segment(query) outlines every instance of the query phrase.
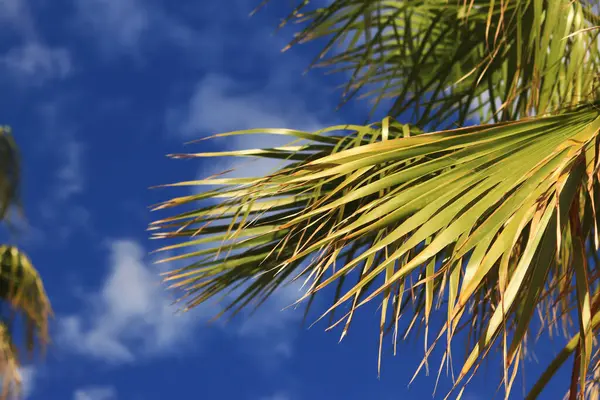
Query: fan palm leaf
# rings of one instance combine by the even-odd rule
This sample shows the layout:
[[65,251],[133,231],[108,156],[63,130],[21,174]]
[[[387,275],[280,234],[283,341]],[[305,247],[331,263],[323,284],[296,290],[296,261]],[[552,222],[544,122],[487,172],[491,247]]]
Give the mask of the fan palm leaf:
[[[341,125],[313,132],[284,129],[258,129],[225,133],[216,136],[268,134],[290,137],[289,146],[222,152],[179,154],[174,158],[239,157],[278,159],[287,163],[266,176],[239,178],[220,176],[165,186],[212,187],[197,194],[173,198],[154,208],[180,210],[151,224],[154,238],[174,241],[159,250],[179,253],[164,260],[186,262],[165,276],[181,292],[187,310],[218,295],[231,300],[221,313],[236,313],[252,303],[260,304],[289,280],[303,279],[308,287],[301,299],[311,306],[315,294],[331,287],[335,298],[320,318],[329,315],[331,327],[342,324],[342,338],[347,332],[359,307],[380,300],[380,355],[385,334],[391,334],[394,346],[418,325],[424,325],[427,349],[419,370],[440,342],[445,345],[444,361],[457,360],[450,354],[454,338],[464,332],[468,349],[453,389],[464,388],[492,348],[502,349],[503,381],[507,398],[527,351],[535,310],[541,311],[543,328],[552,333],[559,325],[569,337],[567,344],[531,389],[528,398],[535,398],[556,372],[572,355],[575,361],[569,395],[596,393],[600,359],[596,338],[600,330],[600,284],[596,261],[600,245],[598,226],[600,104],[596,82],[600,52],[597,5],[589,1],[549,1],[334,0],[327,7],[311,9],[306,0],[287,18],[307,24],[291,44],[328,37],[320,64],[352,73],[344,94],[346,99],[361,91],[378,102],[384,97],[394,98],[388,117],[369,126]],[[443,325],[429,338],[433,311],[445,307]],[[399,123],[390,117],[405,117],[410,110],[412,124]],[[462,126],[478,115],[483,125]],[[336,54],[325,56],[334,45],[342,45]]]
[[298,33],[292,44],[325,38],[329,41],[313,64],[352,74],[344,91],[345,102],[365,88],[364,96],[374,96],[377,104],[384,98],[394,99],[388,115],[397,116],[405,112],[412,112],[412,120],[420,125],[462,126],[469,118],[480,117],[484,120],[514,120],[525,116],[538,115],[577,105],[595,98],[598,88],[594,83],[599,71],[600,53],[597,38],[600,31],[594,28],[598,25],[597,2],[560,0],[553,1],[533,0],[492,1],[486,0],[411,0],[395,1],[373,0],[336,0],[326,7],[313,9],[309,1],[302,1],[286,21],[305,22],[308,26]]
[[[19,353],[18,344],[22,342],[27,352],[32,353],[38,343],[43,349],[49,340],[48,333],[48,319],[51,312],[50,304],[45,292],[41,278],[27,256],[17,248],[12,246],[0,245],[0,298],[4,304],[0,326],[0,375],[2,375],[2,387],[0,398],[4,399],[20,393],[22,358]],[[18,192],[20,165],[17,148],[9,129],[3,126],[0,130],[0,218],[4,219],[9,208],[18,201]],[[17,330],[15,325],[17,314],[21,317],[25,328]],[[23,335],[23,340],[16,340],[15,331]]]

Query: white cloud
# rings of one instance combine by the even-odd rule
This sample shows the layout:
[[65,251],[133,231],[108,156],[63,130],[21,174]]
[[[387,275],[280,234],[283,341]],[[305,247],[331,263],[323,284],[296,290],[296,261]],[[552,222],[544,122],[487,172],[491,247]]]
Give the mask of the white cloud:
[[[189,101],[185,106],[171,109],[167,116],[167,122],[170,131],[191,138],[199,138],[215,133],[254,128],[291,128],[312,131],[322,128],[325,124],[308,111],[303,99],[290,95],[290,83],[275,75],[264,89],[256,91],[250,91],[243,87],[237,87],[233,80],[223,75],[213,74],[207,76],[198,83]],[[227,177],[262,176],[282,166],[282,160],[257,159],[214,159],[199,171],[199,179],[233,168],[234,172],[230,173]],[[294,141],[293,137],[270,135],[243,135],[212,140],[225,150],[277,147]]]
[[73,400],[113,400],[117,399],[117,393],[114,387],[110,386],[91,386],[76,390],[73,394]]
[[[19,398],[24,400],[29,399],[33,392],[35,388],[35,384],[38,377],[38,372],[35,366],[29,365],[21,366],[18,370],[21,380],[21,385],[20,389]],[[2,384],[0,381],[0,388]]]
[[[77,229],[87,233],[93,233],[92,216],[88,209],[75,201],[75,197],[83,192],[85,188],[85,167],[84,162],[85,148],[82,142],[67,134],[60,139],[63,143],[58,154],[60,158],[59,164],[52,183],[51,190],[47,197],[39,206],[39,210],[44,223],[51,225],[53,240],[67,240]],[[55,135],[54,140],[58,140]]]
[[235,82],[226,76],[211,73],[198,82],[188,104],[184,107],[183,111],[172,110],[169,116],[171,120],[171,128],[187,136],[253,128],[289,128],[292,123],[295,129],[315,129],[322,124],[306,111],[306,107],[302,100],[285,93],[288,88],[284,84],[280,87],[255,91],[244,90],[242,82]]
[[145,8],[143,3],[137,0],[124,0],[120,1],[102,0],[79,0],[75,2],[78,16],[83,27],[90,29],[101,39],[109,41],[113,44],[125,47],[134,47],[138,45],[141,37],[150,27],[150,18],[148,10]]
[[37,372],[34,366],[25,366],[20,368],[20,370],[22,381],[21,393],[23,398],[26,399],[32,394],[35,388],[35,381],[37,377]]
[[0,16],[1,32],[4,36],[9,33],[16,34],[20,40],[20,44],[11,48],[4,54],[0,54],[0,66],[12,77],[17,79],[18,83],[30,85],[39,85],[51,80],[67,78],[72,71],[72,62],[70,53],[65,48],[49,46],[40,39],[36,31],[34,21],[27,1],[19,0],[0,0]]
[[57,172],[57,182],[58,190],[56,191],[57,195],[60,200],[67,200],[72,196],[80,193],[84,190],[83,164],[84,147],[82,143],[74,139],[66,141],[63,147],[64,154],[62,158],[64,161],[63,163]]
[[[85,188],[85,177],[86,167],[85,162],[86,144],[77,137],[77,130],[67,122],[66,112],[70,109],[68,104],[64,99],[60,99],[54,102],[43,104],[38,108],[38,117],[43,123],[42,137],[39,144],[42,151],[52,147],[55,155],[54,161],[58,164],[54,178],[51,197],[53,203],[64,203],[75,195],[82,193]],[[53,145],[57,142],[61,144],[56,152]],[[56,210],[60,204],[52,204],[52,209]]]
[[9,24],[12,28],[17,30],[24,35],[29,37],[34,36],[35,32],[33,21],[28,6],[28,2],[23,0],[0,0],[0,21],[4,24]]
[[76,0],[75,4],[78,24],[82,32],[92,33],[104,52],[109,55],[126,53],[138,57],[143,44],[166,39],[175,44],[186,45],[193,41],[194,31],[184,24],[169,16],[167,12],[159,7],[152,0]]
[[252,315],[246,314],[236,333],[242,338],[252,340],[257,344],[244,349],[258,356],[272,356],[271,361],[275,361],[293,356],[293,348],[294,342],[302,327],[301,322],[304,308],[295,309],[289,306],[295,303],[305,292],[301,289],[303,280],[298,280],[285,286],[280,286],[264,304]]
[[128,240],[120,240],[110,243],[110,271],[100,290],[89,297],[89,306],[77,314],[60,317],[57,341],[63,348],[85,356],[115,365],[130,363],[152,357],[164,356],[180,351],[189,351],[193,343],[189,339],[208,340],[210,333],[218,329],[233,338],[240,344],[239,350],[261,360],[261,365],[276,363],[293,355],[293,343],[299,331],[302,311],[290,309],[281,311],[300,297],[299,284],[294,283],[280,289],[253,315],[243,314],[242,319],[230,324],[212,324],[212,328],[204,330],[204,336],[198,334],[197,328],[221,310],[218,305],[204,304],[187,313],[178,313],[164,287],[160,285],[158,271],[147,266],[144,260],[144,250],[138,243]]
[[[34,228],[52,238],[55,243],[64,243],[75,232],[94,234],[92,215],[84,204],[79,201],[78,196],[83,193],[86,188],[87,174],[85,159],[86,153],[86,145],[77,135],[77,128],[67,121],[66,114],[71,100],[59,95],[52,103],[44,103],[37,107],[37,116],[41,121],[44,128],[40,132],[40,139],[37,143],[37,150],[52,160],[54,172],[47,193],[37,204],[41,217],[31,222],[35,224]],[[57,149],[56,142],[61,144]]]
[[38,42],[26,42],[23,46],[13,48],[0,58],[0,64],[12,75],[22,80],[26,80],[27,84],[36,83],[42,83],[54,79],[63,79],[69,75],[72,69],[70,54],[66,49],[60,48],[52,48],[44,45]]
[[127,240],[118,240],[110,244],[110,272],[100,291],[91,296],[90,307],[85,313],[61,318],[59,340],[64,345],[79,353],[112,363],[122,363],[131,362],[141,357],[156,355],[173,351],[175,346],[185,340],[191,331],[189,314],[176,314],[168,295],[160,284],[157,272],[149,268],[144,261],[144,250],[138,243]]

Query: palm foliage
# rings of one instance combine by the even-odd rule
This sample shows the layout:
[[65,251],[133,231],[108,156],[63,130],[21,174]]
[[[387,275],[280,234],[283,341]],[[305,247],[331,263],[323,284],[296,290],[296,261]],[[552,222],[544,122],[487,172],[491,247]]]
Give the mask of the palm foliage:
[[[2,375],[2,387],[0,398],[5,399],[11,396],[19,394],[21,389],[21,369],[23,357],[19,354],[18,345],[21,341],[27,352],[32,354],[37,343],[43,348],[48,342],[48,320],[51,310],[40,276],[27,256],[17,248],[12,246],[2,245],[0,249],[0,298],[3,302],[2,313],[0,320],[0,375]],[[10,207],[18,201],[18,191],[20,167],[17,149],[9,129],[3,126],[0,130],[0,219],[4,219]],[[16,324],[21,319],[23,323],[23,328],[19,328]],[[24,335],[20,341],[14,334]]]
[[[219,295],[236,294],[223,312],[237,312],[248,305],[261,302],[290,279],[302,279],[309,285],[303,299],[309,308],[316,293],[332,286],[333,304],[324,313],[346,333],[359,306],[375,301],[380,302],[380,357],[384,336],[389,333],[394,344],[419,325],[425,325],[427,347],[421,369],[435,345],[445,344],[443,360],[453,365],[452,343],[457,334],[465,331],[469,350],[455,378],[455,390],[461,390],[493,348],[502,350],[504,391],[508,397],[531,340],[535,311],[541,316],[542,328],[551,333],[559,326],[568,337],[566,345],[530,389],[528,398],[536,398],[561,365],[573,359],[573,379],[564,387],[571,397],[597,395],[600,370],[600,275],[598,268],[600,98],[596,83],[600,56],[598,4],[583,0],[448,0],[335,0],[327,7],[315,9],[303,1],[287,19],[305,24],[292,44],[327,37],[319,64],[351,75],[344,92],[345,101],[359,92],[374,99],[393,98],[392,108],[381,122],[365,126],[342,125],[311,133],[285,129],[259,129],[216,135],[225,136],[265,133],[290,137],[290,145],[276,148],[174,155],[178,158],[245,157],[287,160],[286,164],[270,175],[251,178],[214,177],[166,186],[220,185],[197,194],[174,198],[154,208],[181,210],[152,224],[153,236],[176,241],[162,249],[180,253],[164,261],[185,260],[186,265],[168,273],[165,279],[181,290],[188,309]],[[443,309],[444,323],[428,338],[434,311]],[[477,115],[484,124],[465,127]],[[342,48],[327,57],[334,45]]]

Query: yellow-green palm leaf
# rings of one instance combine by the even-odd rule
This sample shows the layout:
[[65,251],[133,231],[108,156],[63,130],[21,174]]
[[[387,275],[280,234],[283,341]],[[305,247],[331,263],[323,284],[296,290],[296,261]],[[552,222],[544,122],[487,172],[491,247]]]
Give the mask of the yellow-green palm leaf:
[[[429,348],[420,367],[425,366],[431,349],[440,343],[447,348],[443,360],[459,360],[450,354],[454,337],[464,331],[470,351],[462,361],[455,388],[464,387],[492,347],[502,349],[504,373],[502,379],[508,396],[525,354],[534,311],[541,311],[547,332],[561,325],[569,337],[565,348],[540,376],[528,395],[534,399],[561,365],[576,354],[570,394],[596,393],[600,364],[600,351],[596,339],[600,331],[600,301],[598,261],[600,110],[597,80],[600,58],[598,4],[583,0],[504,0],[333,0],[328,7],[313,9],[306,0],[288,18],[308,24],[293,43],[327,37],[330,41],[321,55],[322,64],[351,72],[346,97],[359,93],[394,99],[389,115],[407,117],[411,125],[395,122],[389,117],[369,126],[341,125],[311,133],[287,129],[259,129],[227,133],[219,136],[266,134],[289,136],[291,145],[276,148],[174,155],[178,158],[241,157],[280,159],[288,163],[270,175],[251,178],[216,177],[166,186],[219,186],[197,194],[175,198],[155,207],[179,211],[152,224],[153,237],[174,241],[160,250],[177,253],[169,258],[187,264],[165,275],[191,308],[216,296],[233,296],[224,311],[237,312],[252,303],[260,303],[289,279],[302,279],[308,283],[305,299],[309,308],[316,293],[332,286],[333,304],[323,313],[346,334],[357,308],[372,301],[381,302],[380,348],[388,332],[394,344],[418,325],[424,325]],[[442,307],[445,324],[429,336],[433,312]],[[461,127],[475,115],[494,124]],[[325,54],[336,43],[343,49],[327,58]],[[439,125],[444,130],[423,133]],[[568,331],[574,317],[576,330]]]
[[13,339],[15,312],[22,315],[24,326],[24,344],[28,353],[33,353],[36,343],[41,344],[42,350],[49,341],[48,330],[48,319],[51,312],[50,304],[45,292],[41,278],[26,255],[20,252],[17,248],[9,246],[0,246],[0,297],[9,307],[0,325],[0,345],[2,349],[0,357],[0,372],[3,377],[3,386],[2,399],[20,391],[21,379],[19,371],[22,360]]
[[[465,362],[457,383],[463,379],[501,335],[509,331],[512,341],[507,344],[505,365],[512,366],[521,353],[527,329],[536,307],[546,307],[556,319],[567,318],[573,305],[580,307],[582,337],[591,338],[600,300],[600,292],[595,291],[598,275],[580,254],[586,241],[597,243],[598,163],[597,154],[600,110],[593,104],[558,116],[422,134],[386,119],[383,123],[364,127],[349,127],[350,133],[340,132],[346,127],[334,127],[331,134],[264,129],[266,133],[291,135],[308,143],[294,146],[245,152],[256,156],[289,158],[299,160],[267,177],[246,180],[222,178],[180,183],[175,185],[226,184],[228,189],[174,199],[158,208],[182,206],[214,196],[220,202],[153,223],[156,238],[179,238],[180,243],[162,249],[185,251],[172,259],[189,259],[189,266],[170,272],[166,278],[185,291],[189,308],[238,285],[246,288],[229,306],[237,310],[254,300],[260,300],[289,278],[309,278],[307,297],[354,274],[357,283],[340,287],[328,314],[348,303],[351,309],[342,316],[347,328],[357,307],[375,298],[383,299],[381,336],[407,312],[428,321],[436,298],[447,298],[447,323],[443,329],[449,342],[460,324],[472,327],[472,352]],[[593,348],[584,348],[588,368]],[[218,152],[186,156],[191,157],[219,156]],[[416,312],[402,306],[415,300]],[[572,292],[581,300],[573,304]],[[576,275],[578,284],[573,286],[571,277]],[[476,307],[479,312],[467,312],[469,307]]]
[[297,35],[292,44],[324,38],[328,41],[315,64],[352,74],[343,94],[346,101],[362,90],[364,96],[374,96],[377,104],[382,98],[394,99],[388,115],[397,116],[404,112],[412,112],[411,120],[420,125],[460,126],[470,117],[480,116],[482,120],[512,120],[531,115],[538,115],[576,105],[594,98],[598,90],[596,81],[600,65],[600,47],[597,40],[600,30],[590,29],[600,24],[597,12],[598,2],[594,0],[509,0],[334,0],[328,7],[316,8],[310,1],[301,1],[288,20],[307,23],[307,27]]
[[[27,353],[33,353],[36,343],[43,347],[49,342],[48,331],[48,319],[51,312],[50,304],[45,292],[42,281],[38,273],[27,256],[15,247],[3,245],[0,249],[0,299],[3,303],[0,315],[0,374],[2,378],[2,389],[0,393],[0,398],[4,399],[20,393],[21,377],[19,372],[23,358],[19,353],[17,343],[23,342]],[[8,128],[1,128],[0,133],[0,219],[3,219],[10,206],[17,201],[20,165],[16,146]],[[24,325],[23,329],[17,329],[24,334],[23,340],[14,340],[15,324],[21,321]]]

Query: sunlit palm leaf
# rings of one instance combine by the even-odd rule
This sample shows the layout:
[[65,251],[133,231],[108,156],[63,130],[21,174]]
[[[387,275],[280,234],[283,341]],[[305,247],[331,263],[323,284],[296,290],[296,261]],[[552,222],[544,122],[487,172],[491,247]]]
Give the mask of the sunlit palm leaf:
[[[591,365],[598,368],[593,341],[600,310],[599,276],[583,254],[587,242],[597,245],[598,161],[600,109],[592,104],[557,116],[413,135],[411,129],[386,119],[383,123],[342,132],[343,127],[332,128],[330,134],[277,130],[261,131],[305,140],[303,146],[250,152],[259,157],[286,156],[296,161],[271,175],[254,179],[217,178],[176,184],[185,186],[224,184],[226,189],[173,199],[156,208],[181,207],[215,196],[220,202],[153,223],[154,238],[178,238],[179,243],[162,249],[183,252],[173,259],[188,259],[188,266],[170,272],[166,279],[185,291],[189,308],[238,286],[245,288],[227,308],[235,311],[266,296],[289,278],[306,278],[312,282],[304,299],[340,280],[355,274],[356,284],[338,289],[329,314],[349,302],[351,310],[342,316],[346,332],[356,308],[376,298],[383,299],[381,333],[398,328],[397,320],[407,312],[427,323],[436,297],[445,300],[448,320],[442,329],[449,350],[452,337],[463,327],[470,327],[471,351],[458,375],[457,386],[464,381],[499,337],[509,337],[504,350],[507,381],[510,367],[516,368],[536,306],[553,311],[547,322],[569,318],[572,307],[579,308],[582,386]],[[189,157],[220,156],[216,153],[185,155]],[[403,306],[416,301],[414,311]]]
[[[14,247],[10,246],[0,246],[0,299],[4,304],[3,311],[0,320],[0,373],[2,377],[2,387],[0,398],[4,399],[20,393],[21,379],[19,371],[22,359],[18,353],[18,347],[13,336],[15,332],[15,316],[20,315],[25,326],[17,332],[23,332],[25,349],[29,354],[34,351],[36,343],[40,344],[42,348],[48,343],[48,318],[52,311],[40,277],[27,256]],[[8,128],[0,128],[0,220],[5,217],[9,208],[17,202],[20,166],[17,149],[13,139]]]
[[2,387],[1,398],[6,399],[11,395],[19,393],[22,382],[22,378],[19,369],[20,364],[18,360],[17,348],[13,341],[10,330],[3,321],[0,325],[0,373],[2,376]]
[[[328,37],[318,64],[351,73],[344,100],[360,92],[377,100],[392,98],[391,117],[412,111],[411,121],[423,129],[443,125],[446,130],[428,134],[388,120],[369,126],[340,126],[314,133],[285,130],[259,130],[230,133],[234,135],[267,132],[301,140],[282,148],[181,155],[176,157],[240,156],[289,160],[289,164],[271,175],[253,178],[216,177],[173,186],[221,185],[221,189],[173,199],[155,208],[180,208],[180,214],[153,223],[154,238],[176,239],[176,243],[162,249],[179,253],[169,259],[189,264],[168,274],[166,278],[183,291],[189,308],[218,295],[234,296],[225,311],[237,312],[255,300],[258,304],[291,278],[310,281],[304,301],[334,283],[333,305],[326,311],[333,325],[344,323],[342,337],[347,331],[358,306],[381,298],[380,343],[387,332],[393,332],[394,350],[400,329],[399,318],[408,313],[407,334],[420,322],[425,326],[426,343],[433,310],[445,304],[445,322],[430,346],[445,338],[444,360],[451,360],[451,343],[456,334],[468,327],[469,349],[455,386],[465,385],[494,344],[502,348],[506,397],[510,393],[525,347],[535,309],[541,310],[545,329],[552,331],[559,323],[567,333],[571,317],[577,316],[577,332],[529,393],[534,398],[563,363],[576,353],[571,393],[593,393],[600,371],[599,349],[595,340],[600,324],[600,295],[597,269],[598,233],[598,134],[600,130],[598,71],[600,60],[598,2],[583,0],[517,0],[511,1],[467,0],[332,0],[329,6],[315,9],[302,0],[288,20],[307,23],[291,44]],[[450,130],[476,116],[502,123]],[[332,54],[333,45],[341,45],[341,50]]]
[[479,116],[482,120],[513,120],[527,116],[542,114],[571,107],[594,98],[599,89],[595,82],[600,66],[600,47],[597,40],[600,31],[593,28],[599,24],[597,0],[556,0],[552,1],[530,0],[493,1],[485,0],[333,0],[328,7],[315,8],[312,2],[302,0],[287,21],[306,22],[306,28],[296,36],[292,44],[324,38],[328,41],[315,64],[347,72],[351,77],[344,93],[345,101],[361,91],[365,96],[374,96],[377,104],[383,98],[394,99],[389,115],[397,116],[404,112],[414,113],[410,119],[420,125],[462,126],[468,119]]

